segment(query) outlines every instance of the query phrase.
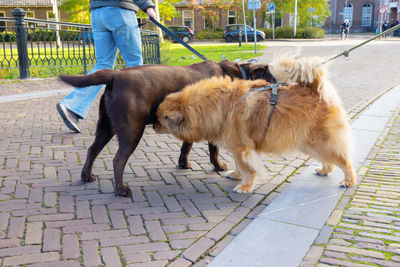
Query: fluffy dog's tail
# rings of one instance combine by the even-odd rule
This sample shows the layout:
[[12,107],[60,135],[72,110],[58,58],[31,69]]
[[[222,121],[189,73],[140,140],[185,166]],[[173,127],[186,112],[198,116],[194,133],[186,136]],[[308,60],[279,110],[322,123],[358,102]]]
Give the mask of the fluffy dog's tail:
[[297,59],[289,58],[285,58],[277,60],[271,63],[270,70],[271,73],[278,82],[291,84],[296,83],[309,88],[314,92],[319,94],[321,99],[327,102],[328,104],[334,101],[339,101],[335,90],[328,77],[327,71],[323,64],[323,58],[317,57],[310,57],[306,58],[301,58]]
[[97,72],[87,75],[77,75],[73,76],[67,75],[60,75],[59,78],[63,81],[75,87],[79,87],[79,88],[93,85],[108,84],[112,83],[114,77],[114,73],[115,71],[111,69],[102,69],[104,70],[95,71]]

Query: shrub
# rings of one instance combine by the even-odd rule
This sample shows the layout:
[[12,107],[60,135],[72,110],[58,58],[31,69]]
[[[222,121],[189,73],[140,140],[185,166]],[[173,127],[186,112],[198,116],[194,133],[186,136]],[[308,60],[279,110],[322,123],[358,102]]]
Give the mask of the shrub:
[[[323,38],[324,36],[324,31],[322,28],[312,27],[305,27],[303,28],[297,28],[296,31],[296,38],[310,39],[314,39]],[[293,27],[285,26],[287,27],[279,27],[275,29],[275,38],[278,39],[289,39],[294,38],[293,35],[294,31]],[[272,39],[273,35],[272,34],[272,29],[268,28],[263,28],[259,29],[261,30],[266,34],[266,38],[268,39]]]
[[196,33],[196,38],[199,39],[222,39],[223,37],[223,29],[217,28],[212,30],[205,29],[200,31]]

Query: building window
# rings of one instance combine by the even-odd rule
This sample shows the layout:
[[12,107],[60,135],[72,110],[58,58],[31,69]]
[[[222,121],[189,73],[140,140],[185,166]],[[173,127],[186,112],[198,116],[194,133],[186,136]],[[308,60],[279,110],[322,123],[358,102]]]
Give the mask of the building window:
[[363,5],[362,9],[362,13],[361,26],[371,26],[372,9],[372,5],[369,3],[367,3]]
[[353,8],[352,4],[347,4],[345,7],[344,5],[343,20],[344,23],[344,20],[348,19],[348,20],[351,26],[352,24],[353,12]]
[[[54,15],[53,11],[48,11],[46,12],[47,14],[47,20],[52,21],[56,21],[55,17],[55,13]],[[54,29],[53,30],[57,29],[56,24],[48,24],[48,28],[50,29]]]
[[183,25],[187,26],[192,29],[194,29],[194,19],[193,10],[185,10],[187,11],[183,11]]
[[[4,32],[6,29],[6,25],[5,21],[0,21],[0,32]],[[5,13],[4,11],[0,11],[0,18],[3,17],[5,17]]]
[[[35,14],[34,11],[26,11],[26,16],[24,17],[29,18],[35,19],[33,18],[35,18]],[[28,22],[27,24],[29,28],[35,28],[35,23],[31,22]]]
[[235,14],[236,16],[235,11],[228,11],[228,24],[234,24],[236,23]]

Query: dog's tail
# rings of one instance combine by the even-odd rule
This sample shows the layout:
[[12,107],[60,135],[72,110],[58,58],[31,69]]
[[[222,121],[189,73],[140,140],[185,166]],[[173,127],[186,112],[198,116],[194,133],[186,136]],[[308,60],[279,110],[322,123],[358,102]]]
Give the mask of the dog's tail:
[[300,59],[288,58],[280,59],[273,62],[270,67],[270,71],[273,76],[278,82],[290,84],[296,83],[309,88],[315,93],[319,94],[321,99],[325,100],[329,104],[330,102],[338,100],[335,89],[329,80],[327,71],[323,63],[324,59],[319,57],[310,57],[306,58],[298,58]]
[[93,85],[108,84],[112,83],[114,77],[114,73],[115,71],[111,69],[102,69],[104,70],[100,70],[88,75],[73,75],[75,76],[67,75],[60,75],[59,78],[63,81],[75,87],[79,87],[79,88]]

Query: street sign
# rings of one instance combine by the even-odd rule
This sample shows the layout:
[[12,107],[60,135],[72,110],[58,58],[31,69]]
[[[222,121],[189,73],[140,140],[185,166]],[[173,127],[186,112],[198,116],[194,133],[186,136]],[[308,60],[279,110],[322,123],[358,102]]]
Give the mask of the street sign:
[[249,10],[254,9],[259,9],[261,8],[261,4],[260,0],[248,0],[248,8]]
[[268,4],[269,10],[269,12],[273,13],[274,11],[275,13],[274,3],[270,3]]
[[379,14],[385,14],[386,12],[386,7],[383,6],[379,8]]

